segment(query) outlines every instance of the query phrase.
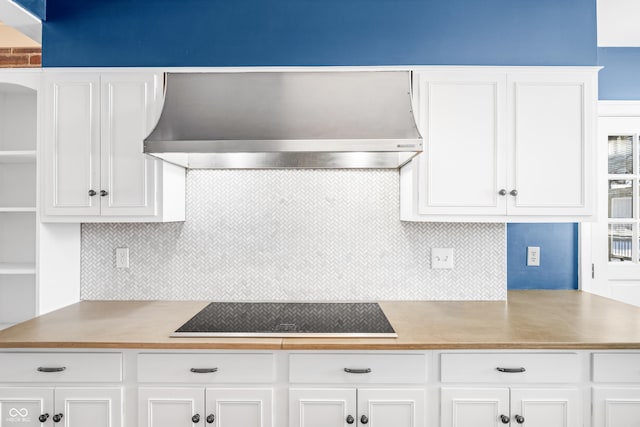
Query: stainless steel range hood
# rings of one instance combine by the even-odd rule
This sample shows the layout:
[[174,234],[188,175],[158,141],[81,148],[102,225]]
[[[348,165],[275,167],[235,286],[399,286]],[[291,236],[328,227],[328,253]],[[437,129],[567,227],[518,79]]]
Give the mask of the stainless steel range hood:
[[409,71],[311,71],[307,72],[168,73],[164,106],[158,124],[144,142],[144,152],[182,166],[199,169],[308,168],[399,168],[422,150],[422,140],[414,119],[411,100],[411,75]]

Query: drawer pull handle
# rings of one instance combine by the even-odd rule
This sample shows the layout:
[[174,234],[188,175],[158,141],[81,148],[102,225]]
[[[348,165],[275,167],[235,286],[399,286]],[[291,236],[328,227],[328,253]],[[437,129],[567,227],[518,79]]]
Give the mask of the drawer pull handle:
[[38,420],[42,423],[46,422],[50,415],[47,413],[43,414],[41,414],[38,418]]
[[523,416],[519,415],[515,415],[515,419],[518,424],[523,424],[525,422],[525,418]]
[[366,415],[362,415],[360,421],[363,424],[367,424],[369,421],[368,417]]
[[191,419],[192,423],[199,423],[200,419],[200,415],[198,414],[194,414],[196,415],[193,415]]
[[346,423],[349,424],[353,424],[355,421],[354,417],[352,415],[348,415],[346,419]]
[[507,368],[497,367],[496,370],[500,371],[498,372],[509,373],[522,373],[526,371],[527,370],[523,367],[517,368]]
[[213,373],[218,371],[218,368],[192,368],[189,370],[193,373]]
[[372,371],[370,368],[358,369],[344,368],[344,372],[348,373],[359,374],[364,374],[371,373]]
[[504,424],[509,424],[510,420],[510,418],[508,416],[504,415],[500,415],[500,421]]
[[39,372],[50,373],[61,372],[67,369],[65,368],[67,367],[38,367],[37,370]]
[[57,414],[55,414],[52,419],[53,419],[54,423],[57,423],[61,421],[63,417],[63,414],[61,413]]
[[207,423],[211,424],[215,422],[215,415],[213,414],[211,414],[207,416],[206,421]]

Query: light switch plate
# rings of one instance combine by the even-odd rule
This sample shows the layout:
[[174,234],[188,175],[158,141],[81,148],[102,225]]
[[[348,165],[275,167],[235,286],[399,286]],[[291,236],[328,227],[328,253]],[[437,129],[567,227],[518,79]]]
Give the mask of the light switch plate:
[[540,247],[530,246],[528,247],[527,248],[527,266],[540,266]]
[[431,269],[453,269],[453,248],[431,248]]

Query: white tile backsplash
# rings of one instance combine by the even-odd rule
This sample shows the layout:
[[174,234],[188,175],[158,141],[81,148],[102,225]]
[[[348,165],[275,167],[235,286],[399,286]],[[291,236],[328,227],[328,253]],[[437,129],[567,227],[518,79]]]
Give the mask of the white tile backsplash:
[[[399,221],[399,173],[394,170],[192,170],[187,173],[187,220],[183,223],[153,224],[82,224],[82,299],[139,299],[260,300],[477,300],[506,299],[506,253],[504,224],[414,223]],[[454,270],[431,269],[430,249],[435,248],[454,248]],[[115,250],[118,246],[130,248],[130,269],[115,268]]]

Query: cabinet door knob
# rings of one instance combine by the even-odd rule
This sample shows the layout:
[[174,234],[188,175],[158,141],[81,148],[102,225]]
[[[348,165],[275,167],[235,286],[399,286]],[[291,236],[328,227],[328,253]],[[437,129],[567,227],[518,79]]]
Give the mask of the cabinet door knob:
[[96,191],[91,189],[91,190],[88,191],[88,195],[91,197],[95,196],[97,194]]
[[509,424],[510,420],[510,418],[508,416],[504,415],[500,415],[500,421],[504,424]]
[[207,416],[206,421],[206,422],[210,424],[215,422],[215,415],[213,414],[211,414]]
[[63,417],[63,414],[61,413],[57,414],[55,414],[52,418],[55,424],[61,421]]
[[523,416],[519,415],[515,415],[515,419],[518,424],[523,424],[525,422],[525,418]]
[[100,192],[100,196],[104,197],[108,195],[109,193],[105,190],[101,190]]
[[360,422],[363,424],[367,424],[369,420],[367,416],[366,415],[362,415],[360,419]]
[[500,189],[498,193],[499,195],[504,196],[507,194],[507,190],[505,189]]
[[511,190],[509,194],[512,196],[514,196],[514,197],[518,195],[518,191],[516,189],[512,189],[514,190]]
[[196,414],[192,416],[191,421],[194,423],[199,423],[200,419],[200,415],[198,414]]
[[346,419],[346,423],[349,424],[353,424],[355,420],[353,416],[352,415],[348,415]]
[[47,413],[43,414],[41,414],[38,419],[41,423],[42,423],[46,422],[50,415]]

